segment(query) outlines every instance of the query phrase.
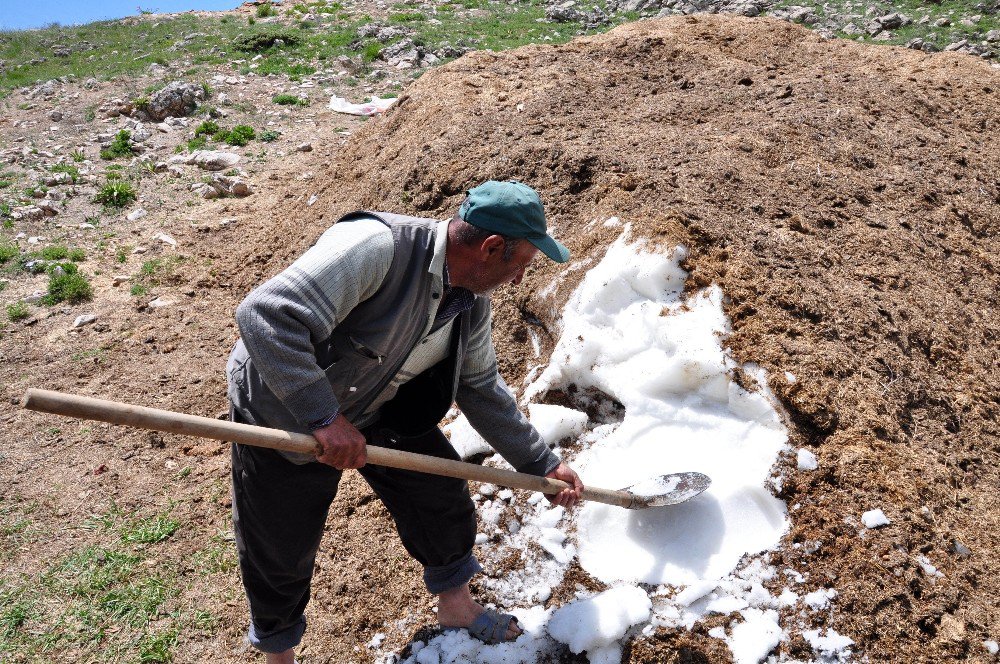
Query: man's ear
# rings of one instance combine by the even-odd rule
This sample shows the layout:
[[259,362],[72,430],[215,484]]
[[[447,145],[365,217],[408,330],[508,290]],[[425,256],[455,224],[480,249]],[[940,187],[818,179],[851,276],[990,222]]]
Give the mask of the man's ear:
[[483,255],[483,258],[491,258],[497,255],[502,256],[505,246],[505,242],[502,236],[498,235],[491,235],[482,242],[480,249]]

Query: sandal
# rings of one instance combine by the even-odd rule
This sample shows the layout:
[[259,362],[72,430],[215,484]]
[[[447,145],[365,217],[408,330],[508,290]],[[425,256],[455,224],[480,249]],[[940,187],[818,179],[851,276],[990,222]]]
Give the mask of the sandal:
[[[506,634],[511,625],[518,625],[517,618],[510,614],[502,614],[492,609],[487,609],[478,616],[467,629],[471,636],[489,645],[493,645],[512,641],[517,639],[507,639]],[[444,629],[445,632],[455,631],[462,628],[453,627]]]

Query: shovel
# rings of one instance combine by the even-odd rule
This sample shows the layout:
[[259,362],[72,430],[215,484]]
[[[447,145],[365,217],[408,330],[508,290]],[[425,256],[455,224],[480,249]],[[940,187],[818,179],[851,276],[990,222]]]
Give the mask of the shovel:
[[[185,435],[196,436],[298,453],[315,454],[321,450],[314,436],[255,426],[47,390],[28,389],[20,403],[24,408],[65,416],[106,422]],[[368,463],[551,494],[555,494],[571,485],[559,480],[375,446],[367,446]],[[614,490],[586,487],[582,495],[583,499],[633,509],[672,505],[684,502],[706,490],[710,484],[708,476],[694,472],[684,472],[654,477],[621,490]]]

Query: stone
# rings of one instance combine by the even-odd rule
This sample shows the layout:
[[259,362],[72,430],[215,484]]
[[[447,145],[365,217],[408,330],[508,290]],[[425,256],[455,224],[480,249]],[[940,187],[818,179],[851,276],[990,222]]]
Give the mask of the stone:
[[72,325],[72,329],[80,328],[84,326],[92,323],[97,320],[97,316],[93,314],[85,314],[77,317],[74,321]]
[[170,125],[164,122],[153,125],[157,130],[163,133],[172,133],[173,129]]
[[996,42],[1000,42],[1000,30],[991,30],[985,34],[985,41],[992,43]]
[[972,551],[965,545],[959,540],[955,539],[953,543],[954,551],[957,556],[961,558],[966,558],[972,555]]
[[944,51],[949,52],[959,51],[968,45],[968,41],[963,39],[959,41],[948,44],[944,49]]
[[874,19],[881,24],[884,29],[893,29],[901,27],[905,25],[909,22],[908,18],[898,12],[894,12]]
[[141,123],[137,123],[135,127],[131,131],[131,135],[130,137],[133,144],[142,143],[150,139],[153,134]]
[[214,187],[207,183],[198,182],[191,185],[190,190],[204,199],[214,199],[220,197],[220,192]]
[[925,43],[923,39],[918,38],[914,38],[905,43],[906,48],[918,50],[922,49]]
[[176,240],[170,236],[161,232],[157,232],[152,238],[154,241],[157,240],[169,245],[174,248],[178,245]]
[[57,172],[46,176],[42,181],[46,186],[56,186],[68,184],[72,184],[73,182],[72,176],[68,173],[64,172]]
[[203,86],[184,82],[174,81],[151,95],[144,111],[152,120],[160,121],[169,116],[177,117],[190,115],[201,101],[205,100],[205,92]]
[[54,122],[60,122],[63,118],[63,113],[57,110],[53,110],[49,115],[49,118]]
[[157,298],[150,302],[146,305],[151,308],[160,308],[172,305],[174,302],[170,300],[167,300],[161,297],[157,297]]
[[311,152],[313,149],[311,142],[305,142],[296,146],[295,150],[299,152]]
[[192,163],[200,168],[207,170],[214,171],[226,170],[235,166],[240,160],[240,155],[236,154],[219,151],[196,151],[188,156],[192,159],[185,163]]
[[135,221],[147,215],[147,213],[144,208],[139,208],[127,214],[126,219],[129,221]]
[[551,21],[560,23],[571,22],[582,22],[585,18],[583,13],[571,6],[567,7],[565,4],[547,8],[545,14],[545,18]]
[[[37,206],[31,205],[26,206],[21,206],[12,208],[10,215],[14,220],[22,219],[27,221],[31,221],[43,219],[46,215],[44,211]],[[27,242],[31,243],[32,238],[29,238]]]
[[939,18],[932,24],[936,27],[947,27],[951,25],[951,21],[947,18]]
[[115,287],[119,286],[131,280],[131,277],[128,275],[114,275],[112,279],[112,285]]

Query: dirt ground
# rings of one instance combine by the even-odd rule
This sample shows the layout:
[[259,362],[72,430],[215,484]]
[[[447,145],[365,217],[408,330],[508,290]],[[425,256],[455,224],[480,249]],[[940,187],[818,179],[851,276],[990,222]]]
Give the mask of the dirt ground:
[[[616,231],[587,222],[619,216],[656,247],[688,246],[691,288],[720,283],[735,330],[726,342],[737,359],[762,365],[787,412],[791,445],[810,449],[820,458],[819,472],[799,473],[791,456],[778,464],[793,526],[773,564],[811,571],[806,590],[832,586],[839,594],[825,623],[858,642],[854,652],[873,661],[988,661],[981,641],[1000,635],[997,485],[999,390],[1000,73],[974,58],[828,40],[785,22],[701,16],[644,21],[558,47],[528,47],[502,54],[474,53],[422,76],[384,117],[365,123],[343,148],[310,153],[311,182],[281,176],[267,193],[239,201],[213,201],[197,212],[201,221],[233,216],[237,223],[207,231],[174,229],[188,257],[174,272],[179,307],[120,311],[103,333],[91,327],[71,336],[48,319],[2,338],[4,450],[0,481],[20,501],[36,501],[49,531],[12,558],[17,570],[30,572],[37,553],[75,546],[88,532],[54,526],[99,510],[111,499],[130,509],[176,501],[175,514],[198,527],[178,531],[166,549],[181,564],[204,532],[227,531],[226,458],[222,445],[88,424],[51,433],[52,419],[19,411],[14,403],[29,385],[61,389],[210,416],[225,409],[222,367],[236,335],[231,312],[248,289],[280,270],[343,212],[363,207],[439,217],[453,212],[464,190],[484,179],[521,178],[541,191],[554,231],[580,261],[599,258]],[[320,555],[303,661],[370,661],[365,645],[376,631],[407,617],[388,638],[391,647],[434,622],[414,564],[406,558],[381,507],[356,478],[344,483]],[[507,382],[519,386],[533,355],[525,326],[537,325],[549,351],[558,335],[557,314],[577,282],[555,265],[538,263],[520,287],[497,295],[495,337]],[[222,618],[218,631],[177,643],[176,661],[247,661],[253,657],[241,642],[245,615],[237,577],[192,578],[184,596],[201,600]],[[689,633],[660,632],[627,648],[630,662],[726,661],[726,649],[700,629]],[[880,507],[893,523],[865,532],[859,515]],[[804,640],[779,646],[788,657],[812,656]],[[104,351],[83,362],[71,358],[99,342]],[[924,573],[917,556],[926,556],[944,576]],[[183,481],[177,478],[178,462],[194,468]],[[558,285],[547,300],[537,294],[553,281]]]

